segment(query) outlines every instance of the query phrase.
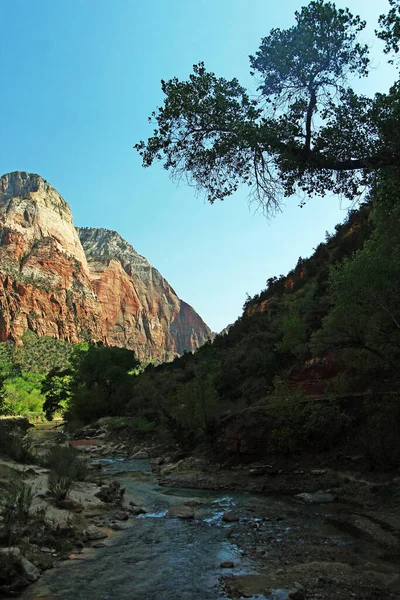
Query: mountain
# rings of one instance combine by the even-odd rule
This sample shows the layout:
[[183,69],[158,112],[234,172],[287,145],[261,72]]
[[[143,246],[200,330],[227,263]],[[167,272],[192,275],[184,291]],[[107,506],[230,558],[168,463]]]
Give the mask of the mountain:
[[0,341],[12,340],[18,343],[27,328],[40,336],[47,335],[73,342],[89,339],[112,345],[124,346],[134,350],[141,360],[169,360],[185,351],[194,351],[211,336],[210,330],[193,308],[178,298],[173,289],[155,268],[115,232],[102,229],[75,229],[70,207],[56,190],[39,175],[22,172],[13,172],[0,177]]
[[210,330],[191,306],[179,299],[174,290],[155,268],[116,232],[105,229],[78,228],[77,231],[87,259],[93,288],[99,301],[104,319],[109,344],[135,349],[139,356],[167,360],[177,354],[198,348],[211,336]]

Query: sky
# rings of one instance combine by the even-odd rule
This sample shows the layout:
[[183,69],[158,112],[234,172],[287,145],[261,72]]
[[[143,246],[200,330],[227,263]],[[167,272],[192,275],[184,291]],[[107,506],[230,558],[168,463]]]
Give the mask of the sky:
[[[0,174],[18,170],[39,173],[56,188],[70,205],[76,226],[102,227],[116,230],[158,269],[182,299],[190,303],[214,331],[219,331],[239,316],[247,294],[252,296],[264,289],[268,278],[289,271],[301,256],[307,258],[337,223],[344,220],[349,206],[336,197],[313,198],[301,209],[297,197],[287,199],[283,212],[269,221],[253,205],[249,206],[246,190],[240,190],[234,197],[212,206],[185,184],[176,185],[160,164],[144,170],[133,145],[153,132],[146,119],[163,101],[159,80],[176,76],[185,80],[191,72],[193,64],[203,60],[209,70],[227,78],[237,77],[242,84],[255,90],[250,73],[248,56],[255,53],[262,39],[273,27],[286,28],[294,25],[294,11],[300,9],[306,0],[155,0],[149,2],[131,0],[0,0],[2,31],[0,38]],[[362,16],[369,24],[362,38],[370,44],[373,67],[370,77],[360,83],[357,89],[366,94],[387,90],[396,76],[382,52],[382,43],[373,36],[378,17],[388,6],[386,0],[338,0],[336,4]]]

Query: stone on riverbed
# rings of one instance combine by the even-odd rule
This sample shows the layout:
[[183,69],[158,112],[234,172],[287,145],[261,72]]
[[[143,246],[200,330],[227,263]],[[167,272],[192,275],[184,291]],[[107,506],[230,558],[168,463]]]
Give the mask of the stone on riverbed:
[[57,507],[59,508],[68,510],[76,512],[80,512],[83,510],[83,506],[77,501],[71,498],[67,497],[68,498],[61,499],[57,501]]
[[303,501],[309,503],[329,503],[335,501],[335,496],[329,493],[320,491],[313,493],[301,493],[296,495],[295,498]]
[[191,507],[187,506],[172,506],[168,511],[166,515],[166,517],[170,518],[175,517],[185,519],[190,519],[194,518],[194,511]]
[[109,536],[104,532],[105,531],[94,525],[90,525],[85,531],[84,534],[86,535],[87,539],[91,541],[96,540],[107,538]]
[[231,561],[224,561],[220,563],[220,568],[232,568],[234,567],[234,563]]
[[129,524],[125,522],[116,522],[110,524],[111,529],[112,529],[115,531],[122,531],[128,528],[129,526]]
[[237,522],[240,520],[239,516],[235,513],[228,511],[223,514],[222,519],[225,522],[231,523],[232,522]]

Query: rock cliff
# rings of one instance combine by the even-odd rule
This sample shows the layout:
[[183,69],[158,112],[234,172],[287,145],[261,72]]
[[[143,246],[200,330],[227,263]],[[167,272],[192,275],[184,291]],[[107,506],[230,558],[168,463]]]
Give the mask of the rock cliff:
[[88,263],[91,280],[101,307],[109,344],[133,348],[141,359],[156,358],[160,360],[168,360],[187,350],[194,350],[205,342],[211,335],[210,330],[193,308],[178,298],[175,292],[169,284],[155,268],[116,232],[104,229],[81,228],[77,229]]
[[168,360],[186,350],[193,351],[209,337],[210,330],[192,308],[180,300],[166,280],[141,256],[115,232],[92,229],[75,229],[69,206],[53,187],[40,176],[23,172],[15,172],[0,177],[0,341],[12,340],[18,343],[24,331],[29,329],[40,335],[48,335],[72,342],[88,339],[134,349],[142,360],[151,359]]

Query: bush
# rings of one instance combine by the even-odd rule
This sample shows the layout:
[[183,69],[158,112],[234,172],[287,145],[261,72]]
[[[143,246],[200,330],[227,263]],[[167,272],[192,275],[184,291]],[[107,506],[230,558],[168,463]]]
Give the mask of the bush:
[[304,393],[300,388],[295,390],[291,389],[289,384],[276,380],[275,385],[275,394],[268,399],[266,406],[269,422],[270,442],[274,451],[290,454],[297,450],[306,450],[311,449],[317,452],[327,450],[331,450],[338,438],[345,435],[351,420],[348,414],[342,410],[338,401],[334,398],[319,400],[307,399]]
[[54,498],[56,502],[58,502],[66,498],[70,492],[73,484],[73,480],[67,476],[61,475],[54,470],[49,472],[48,479],[48,489]]
[[79,457],[79,453],[76,449],[63,446],[53,446],[45,456],[43,462],[44,466],[50,468],[50,472],[48,476],[48,488],[50,492],[54,497],[57,502],[66,498],[71,491],[74,481],[83,481],[86,479],[88,470],[87,463]]
[[88,469],[87,462],[79,456],[79,451],[74,448],[72,448],[65,446],[53,446],[43,458],[43,465],[56,473],[62,477],[66,477],[72,481],[83,481],[87,478]]
[[21,482],[13,482],[7,487],[2,506],[1,514],[3,521],[3,538],[8,545],[12,544],[14,539],[19,538],[22,533],[28,524],[33,497],[32,487]]

